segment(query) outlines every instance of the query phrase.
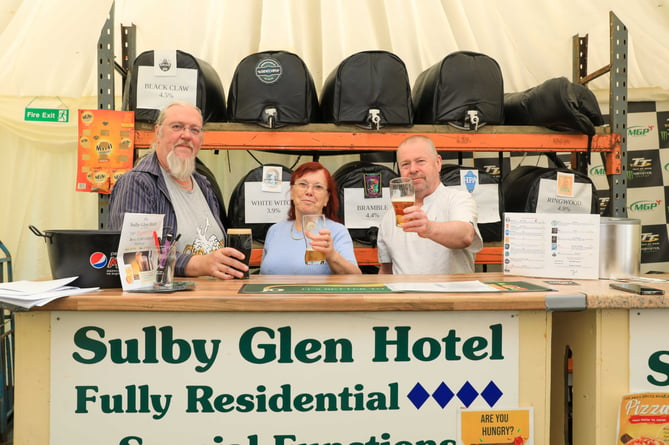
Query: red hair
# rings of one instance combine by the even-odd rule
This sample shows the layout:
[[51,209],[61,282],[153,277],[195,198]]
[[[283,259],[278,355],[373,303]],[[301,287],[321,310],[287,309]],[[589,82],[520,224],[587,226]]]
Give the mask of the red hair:
[[[338,195],[335,182],[327,169],[323,165],[318,162],[308,162],[299,166],[292,174],[290,180],[291,187],[306,174],[312,172],[323,171],[326,181],[326,185],[329,198],[328,203],[323,209],[323,214],[329,219],[340,222],[337,216],[339,205]],[[295,209],[294,204],[291,199],[288,215],[288,220],[295,220]]]

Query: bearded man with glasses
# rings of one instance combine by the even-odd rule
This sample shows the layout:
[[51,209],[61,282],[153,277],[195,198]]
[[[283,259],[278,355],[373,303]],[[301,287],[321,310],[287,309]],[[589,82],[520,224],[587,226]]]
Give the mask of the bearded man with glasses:
[[220,217],[220,205],[211,184],[205,176],[196,171],[196,157],[202,144],[204,135],[202,113],[198,108],[188,102],[173,102],[161,111],[155,124],[155,137],[152,147],[152,152],[140,160],[134,168],[121,176],[113,188],[109,205],[108,226],[109,230],[121,230],[125,213],[165,214],[163,226],[173,234],[179,234],[177,245],[178,254],[175,269],[175,276],[210,276],[222,279],[241,278],[248,267],[242,262],[244,255],[235,248],[225,247],[225,228]]

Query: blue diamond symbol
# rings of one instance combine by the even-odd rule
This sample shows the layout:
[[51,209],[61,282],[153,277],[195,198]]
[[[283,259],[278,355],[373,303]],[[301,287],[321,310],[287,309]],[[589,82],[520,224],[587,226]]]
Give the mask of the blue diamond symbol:
[[443,409],[450,401],[453,398],[454,394],[448,386],[443,382],[437,387],[432,396]]
[[493,407],[503,394],[503,393],[496,384],[491,380],[482,392],[481,395],[485,401],[489,404],[490,407]]
[[457,394],[458,398],[465,404],[465,407],[469,407],[474,400],[475,400],[478,395],[478,393],[471,384],[467,381],[460,389]]
[[415,407],[419,409],[425,402],[429,398],[429,394],[420,383],[417,383],[412,389],[407,396],[408,396],[409,400],[413,403]]

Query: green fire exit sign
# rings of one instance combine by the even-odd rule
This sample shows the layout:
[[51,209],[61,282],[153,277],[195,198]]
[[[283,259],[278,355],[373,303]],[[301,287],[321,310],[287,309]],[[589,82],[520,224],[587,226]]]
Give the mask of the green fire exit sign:
[[63,108],[25,108],[24,121],[56,122],[69,122],[69,109]]

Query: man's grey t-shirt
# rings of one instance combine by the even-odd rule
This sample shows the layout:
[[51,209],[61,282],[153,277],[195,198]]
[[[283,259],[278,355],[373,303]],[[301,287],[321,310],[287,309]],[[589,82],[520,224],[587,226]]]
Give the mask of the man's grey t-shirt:
[[176,215],[178,229],[181,236],[177,244],[177,250],[182,253],[203,255],[225,246],[225,240],[223,229],[218,224],[197,182],[193,179],[193,190],[184,190],[165,170],[161,168]]

